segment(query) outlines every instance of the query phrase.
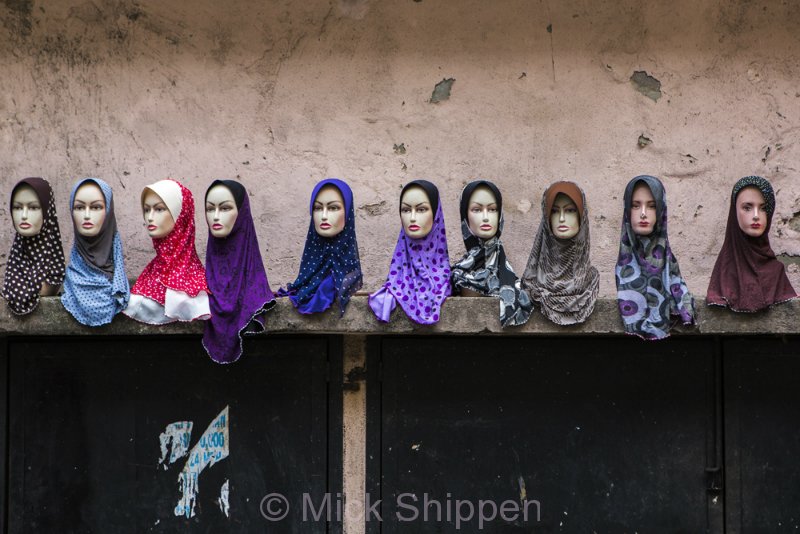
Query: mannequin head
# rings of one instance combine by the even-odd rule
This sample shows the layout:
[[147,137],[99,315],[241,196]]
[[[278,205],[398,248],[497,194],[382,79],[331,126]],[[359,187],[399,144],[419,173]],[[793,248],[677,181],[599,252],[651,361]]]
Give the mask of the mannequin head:
[[648,185],[644,182],[639,182],[634,188],[631,199],[630,214],[630,223],[633,230],[634,234],[641,236],[648,236],[652,234],[657,220],[657,205],[654,197]]
[[152,238],[162,238],[167,236],[174,229],[175,221],[167,205],[160,196],[149,188],[144,191],[142,199],[142,206],[145,223],[147,227],[148,233]]
[[738,224],[743,233],[751,237],[760,237],[764,232],[767,226],[768,216],[765,199],[760,190],[754,186],[749,186],[740,190],[736,198],[736,211]]
[[220,184],[210,188],[206,196],[206,219],[212,236],[216,238],[225,238],[231,233],[238,216],[238,208],[233,194],[229,188],[224,185]]
[[432,229],[435,215],[432,208],[428,195],[422,187],[418,186],[412,186],[405,190],[401,198],[400,212],[403,228],[406,234],[413,239],[420,239],[426,237]]
[[18,234],[24,237],[31,237],[36,235],[41,231],[44,220],[44,208],[36,192],[31,186],[23,184],[15,189],[13,193],[11,205],[13,225]]
[[341,233],[345,226],[346,221],[345,204],[341,191],[335,185],[325,185],[319,191],[313,203],[313,218],[315,230],[317,234],[323,237],[331,238]]
[[92,181],[88,181],[80,186],[75,193],[72,209],[73,222],[77,232],[81,235],[87,237],[93,237],[99,234],[105,220],[107,212],[104,196],[99,186]]
[[476,188],[470,196],[467,212],[468,225],[471,233],[476,237],[483,240],[487,240],[492,238],[497,234],[500,215],[495,194],[487,187],[482,185]]
[[574,237],[580,231],[580,215],[577,207],[575,203],[570,197],[563,193],[558,193],[552,205],[550,216],[550,224],[553,234],[560,239],[568,239]]

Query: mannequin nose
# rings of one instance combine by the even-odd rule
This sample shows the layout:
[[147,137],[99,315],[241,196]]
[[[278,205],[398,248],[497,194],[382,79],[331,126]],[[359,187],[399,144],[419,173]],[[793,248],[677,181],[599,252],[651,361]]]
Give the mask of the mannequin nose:
[[560,222],[565,222],[565,214],[564,210],[560,210],[559,221]]
[[416,216],[417,214],[416,210],[412,209],[411,211],[410,222],[416,222]]
[[84,214],[83,218],[87,221],[90,217],[90,210],[88,206],[87,205],[84,209]]
[[327,221],[328,217],[328,211],[326,207],[322,209],[322,219],[323,221]]
[[754,212],[753,219],[755,220],[759,219],[759,211],[758,207],[756,207],[754,208]]
[[643,205],[641,208],[641,214],[642,216],[646,216],[646,206]]
[[28,210],[27,206],[24,206],[22,212],[22,220],[26,220],[28,216]]
[[489,218],[488,213],[488,209],[484,209],[483,212],[483,220],[484,222],[488,222]]
[[220,210],[221,209],[217,208],[214,213],[214,220],[217,221],[220,219]]

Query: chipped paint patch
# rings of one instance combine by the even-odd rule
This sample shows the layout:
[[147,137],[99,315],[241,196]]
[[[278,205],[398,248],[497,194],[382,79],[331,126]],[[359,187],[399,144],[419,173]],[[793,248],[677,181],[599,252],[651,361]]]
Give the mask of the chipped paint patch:
[[159,461],[159,465],[163,466],[164,470],[168,470],[168,466],[187,455],[192,433],[193,423],[190,421],[182,421],[169,424],[163,433],[159,436],[161,455]]
[[220,490],[220,496],[217,502],[221,510],[226,517],[230,518],[229,511],[230,511],[229,500],[229,480],[226,479]]
[[182,494],[181,498],[174,511],[175,516],[194,517],[195,511],[196,497],[199,491],[199,476],[205,468],[209,467],[229,456],[229,409],[227,405],[210,424],[191,451],[184,467],[179,476],[178,481]]

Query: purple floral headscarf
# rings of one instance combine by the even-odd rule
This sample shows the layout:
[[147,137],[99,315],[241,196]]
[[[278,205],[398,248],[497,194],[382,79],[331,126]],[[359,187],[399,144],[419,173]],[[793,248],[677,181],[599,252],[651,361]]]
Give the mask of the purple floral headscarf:
[[275,305],[275,298],[270,288],[260,252],[247,192],[240,183],[229,180],[215,180],[207,191],[218,185],[226,186],[231,192],[237,205],[238,214],[230,234],[223,238],[214,237],[209,230],[206,260],[206,274],[208,287],[210,291],[209,301],[212,318],[206,322],[202,343],[211,358],[218,363],[231,363],[239,359],[242,353],[242,335],[263,332],[265,321],[264,314]]
[[410,238],[402,228],[393,254],[388,277],[383,287],[369,297],[369,304],[379,321],[388,322],[397,302],[411,320],[420,324],[435,324],[440,318],[442,304],[451,293],[449,259],[444,219],[436,186],[426,180],[418,180],[409,183],[403,189],[399,198],[412,186],[421,187],[427,194],[431,206],[435,213],[432,229],[427,236],[417,239]]
[[[695,306],[694,299],[681,275],[677,259],[671,251],[667,231],[667,210],[666,195],[663,185],[657,178],[645,175],[636,177],[629,182],[624,193],[624,211],[619,252],[615,273],[618,304],[625,332],[651,341],[668,337],[673,323],[678,319],[684,324],[693,324],[695,320]],[[656,223],[650,236],[640,236],[634,233],[630,219],[632,198],[635,187],[640,181],[648,186],[656,203]]]

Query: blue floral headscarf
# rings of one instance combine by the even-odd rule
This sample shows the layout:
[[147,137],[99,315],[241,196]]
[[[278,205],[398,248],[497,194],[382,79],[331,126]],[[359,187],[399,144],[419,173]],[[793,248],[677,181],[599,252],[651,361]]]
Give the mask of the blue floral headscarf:
[[[628,183],[624,196],[624,211],[618,259],[615,270],[615,275],[618,292],[618,304],[626,333],[649,340],[666,339],[673,324],[673,315],[685,324],[695,324],[695,306],[694,299],[681,275],[678,263],[670,248],[667,230],[667,210],[666,195],[663,185],[657,178],[650,176],[637,176]],[[645,183],[649,188],[656,203],[656,222],[650,236],[639,236],[633,232],[630,217],[633,192],[638,183]]]
[[[318,183],[312,191],[309,211],[312,216],[310,222],[299,273],[297,279],[288,285],[287,290],[281,291],[279,295],[288,295],[296,308],[302,313],[314,313],[324,311],[337,299],[339,303],[340,312],[343,316],[352,295],[362,287],[362,276],[355,230],[355,220],[352,190],[346,183],[338,179],[330,178]],[[327,185],[333,185],[340,191],[344,200],[346,219],[344,229],[338,234],[331,238],[320,236],[316,231],[313,218],[313,210],[314,202],[320,190]]]
[[70,214],[72,209],[76,192],[84,183],[93,182],[101,188],[106,204],[106,216],[98,236],[86,237],[79,234],[75,227],[75,239],[72,249],[64,283],[64,289],[61,299],[62,303],[78,322],[88,326],[98,326],[110,323],[115,315],[127,307],[130,296],[129,284],[125,270],[121,240],[115,219],[112,189],[105,181],[95,178],[87,178],[76,183],[70,194]]

